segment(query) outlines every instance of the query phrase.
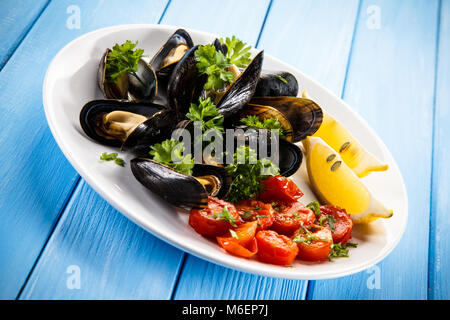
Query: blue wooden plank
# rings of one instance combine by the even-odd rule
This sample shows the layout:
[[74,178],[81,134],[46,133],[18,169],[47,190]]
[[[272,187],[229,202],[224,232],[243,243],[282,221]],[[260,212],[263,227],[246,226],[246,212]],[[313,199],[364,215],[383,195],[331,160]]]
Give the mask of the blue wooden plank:
[[44,8],[48,4],[49,0],[38,0],[40,1],[28,0],[19,2],[14,0],[2,0],[0,3],[0,40],[2,44],[0,47],[0,69],[2,68],[20,42],[24,37],[32,25],[39,16]]
[[[183,255],[182,252],[147,234],[141,229],[122,217],[113,209],[105,204],[96,193],[85,187],[84,183],[78,186],[70,203],[33,272],[21,297],[26,299],[45,298],[69,299],[74,298],[90,299],[95,298],[120,298],[135,299],[170,298]],[[179,24],[176,16],[180,14],[191,16],[193,21],[203,18],[204,2],[190,2],[188,13],[184,7],[186,3],[173,1],[168,7],[163,23]],[[204,22],[220,26],[227,22],[235,25],[244,20],[251,5],[255,9],[254,1],[239,2],[239,7],[235,1],[221,6],[228,13],[229,6],[234,8],[232,16],[216,14],[213,20]],[[85,284],[81,290],[67,290],[65,269],[71,265],[77,265],[84,276],[82,280]],[[258,13],[261,25],[268,3],[268,1],[259,3],[262,8],[254,11]],[[254,29],[253,34],[247,31],[247,36],[255,40],[260,29]],[[218,10],[220,1],[210,1],[210,7]],[[55,274],[61,275],[61,279],[52,282]],[[106,221],[102,221],[108,215],[113,215]],[[183,27],[192,27],[184,23]],[[177,8],[180,4],[184,10]],[[208,29],[204,25],[201,29]]]
[[[77,189],[37,265],[20,299],[169,299],[181,260],[181,251],[157,239],[115,210],[83,181]],[[79,276],[79,287],[74,277]]]
[[[345,72],[358,8],[358,1],[347,1],[345,6],[338,2],[331,1],[274,1],[272,5],[259,41],[259,48],[263,49],[268,53],[288,62],[302,70],[307,69],[310,75],[319,79],[327,86],[339,94],[342,88],[345,76]],[[234,271],[188,255],[174,297],[178,299],[304,299],[306,295],[307,281],[296,281],[251,275],[246,273]]]
[[[432,145],[432,127],[435,57],[438,14],[438,1],[423,0],[419,1],[400,0],[396,1],[378,0],[363,1],[359,18],[345,90],[344,99],[361,114],[380,135],[397,161],[404,177],[409,196],[409,219],[407,229],[398,247],[383,262],[368,270],[349,277],[333,280],[315,282],[307,294],[310,299],[427,299],[428,241],[428,232],[430,201],[430,180]],[[378,26],[377,15],[381,20]]]
[[450,299],[450,237],[448,231],[450,228],[450,221],[448,218],[448,208],[450,208],[450,201],[448,197],[450,186],[450,173],[448,164],[450,159],[450,142],[448,138],[450,135],[450,129],[448,125],[450,122],[450,114],[448,110],[450,103],[450,0],[443,0],[442,5],[440,19],[440,33],[437,72],[435,111],[433,166],[430,238],[429,271],[429,299]]
[[[65,159],[52,137],[45,120],[42,104],[42,83],[46,69],[50,61],[60,48],[76,37],[91,30],[110,25],[125,23],[146,23],[157,22],[167,3],[167,0],[135,1],[124,10],[123,0],[105,1],[75,1],[69,0],[51,2],[0,73],[0,98],[2,102],[0,110],[0,151],[4,156],[0,160],[0,210],[1,214],[0,235],[0,298],[6,299],[16,297],[57,220],[79,177]],[[78,30],[77,13],[81,16]]]

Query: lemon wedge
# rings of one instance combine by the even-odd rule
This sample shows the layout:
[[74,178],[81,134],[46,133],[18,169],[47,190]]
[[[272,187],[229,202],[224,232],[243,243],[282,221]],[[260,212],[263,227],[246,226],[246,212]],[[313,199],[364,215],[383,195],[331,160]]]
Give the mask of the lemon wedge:
[[[385,171],[388,169],[388,165],[380,161],[361,146],[357,140],[350,134],[348,130],[332,117],[324,112],[323,121],[318,131],[313,136],[322,138],[329,146],[339,153],[343,160],[351,170],[352,169],[359,178],[365,177],[372,172],[377,171]],[[303,90],[302,97],[309,98],[307,92]]]
[[316,194],[322,202],[334,205],[346,209],[355,223],[368,223],[380,218],[390,218],[393,214],[392,210],[388,210],[384,205],[375,198],[364,184],[348,166],[338,153],[328,145],[320,137],[308,137],[303,141],[305,148],[307,169],[311,184]]

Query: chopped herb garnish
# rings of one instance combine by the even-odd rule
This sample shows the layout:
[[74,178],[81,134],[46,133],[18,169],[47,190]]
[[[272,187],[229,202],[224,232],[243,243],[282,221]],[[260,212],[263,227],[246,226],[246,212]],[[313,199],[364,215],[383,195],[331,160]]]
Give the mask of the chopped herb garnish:
[[335,218],[331,215],[327,215],[327,219],[328,225],[333,233],[335,230],[335,225],[333,225],[337,222]]
[[226,57],[229,63],[235,65],[240,68],[244,68],[248,66],[251,61],[250,57],[251,53],[251,46],[247,46],[244,42],[234,36],[231,39],[227,37],[226,39],[220,39],[220,43],[227,45],[227,50]]
[[224,132],[224,128],[223,125],[224,119],[223,115],[219,114],[216,105],[212,102],[210,98],[203,100],[201,97],[198,105],[193,103],[192,102],[188,113],[186,115],[187,118],[193,121],[198,121],[202,123],[202,131],[205,132],[208,130],[212,129],[216,130],[220,132]]
[[311,202],[306,206],[313,211],[316,216],[320,216],[321,212],[320,208],[320,204],[316,201],[312,201],[314,202]]
[[101,154],[100,159],[102,161],[113,161],[118,165],[124,167],[125,165],[125,161],[121,158],[118,157],[118,153],[111,153],[109,154],[105,152]]
[[231,229],[229,231],[232,237],[236,239],[239,239],[239,237],[235,231]]
[[226,206],[225,206],[220,213],[214,212],[213,216],[218,220],[222,220],[227,221],[234,227],[237,227],[236,221],[232,214],[231,214]]
[[200,74],[206,74],[208,77],[208,79],[204,86],[204,90],[218,90],[223,88],[227,83],[231,83],[235,78],[232,72],[227,70],[232,64],[228,60],[222,52],[216,50],[213,45],[200,45],[195,52],[195,57],[197,61],[197,68]]
[[255,218],[259,219],[264,218],[268,218],[268,216],[266,215],[256,215]]
[[288,84],[287,80],[283,77],[279,75],[276,77],[281,81],[287,85]]
[[247,219],[252,217],[252,212],[248,211],[245,211],[243,215],[244,218]]
[[340,243],[335,243],[337,244],[332,244],[331,249],[331,251],[328,258],[329,258],[329,261],[332,261],[333,258],[342,257],[349,257],[349,252],[348,248],[351,247],[356,248],[357,246],[358,245],[354,243],[350,243],[344,244],[344,245]]
[[167,139],[161,143],[155,144],[151,147],[150,155],[153,156],[153,160],[171,167],[174,169],[183,173],[191,175],[194,164],[194,160],[191,154],[184,155],[184,143],[173,139]]

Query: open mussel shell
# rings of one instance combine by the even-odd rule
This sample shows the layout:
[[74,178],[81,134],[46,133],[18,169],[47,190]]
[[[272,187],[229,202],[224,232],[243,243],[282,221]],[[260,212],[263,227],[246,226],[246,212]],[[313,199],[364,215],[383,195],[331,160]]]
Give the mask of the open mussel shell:
[[112,50],[107,49],[102,57],[100,62],[97,76],[98,80],[98,84],[102,92],[105,99],[115,99],[135,101],[153,101],[157,94],[158,87],[158,83],[156,74],[152,67],[143,60],[139,60],[138,65],[138,69],[136,73],[139,79],[130,74],[124,73],[119,77],[116,83],[108,81],[106,74],[106,68],[108,61],[108,57]]
[[169,108],[175,111],[180,119],[184,118],[184,115],[188,112],[191,102],[198,100],[198,98],[194,98],[194,96],[198,96],[198,88],[202,88],[206,81],[205,77],[199,75],[196,64],[195,52],[199,46],[195,46],[188,51],[184,56],[176,65],[169,80],[167,88],[167,97]]
[[272,107],[279,111],[288,119],[292,126],[293,130],[293,142],[298,142],[309,136],[314,134],[319,128],[323,119],[323,113],[321,107],[313,101],[308,99],[296,97],[254,97],[249,104],[256,105]]
[[192,176],[182,173],[162,164],[149,159],[136,158],[130,161],[131,170],[133,174],[138,181],[147,188],[164,199],[171,204],[177,207],[188,209],[201,209],[206,207],[208,203],[208,196],[210,195],[222,198],[227,194],[231,186],[231,178],[224,168],[207,165],[195,164]]
[[[281,124],[284,135],[284,139],[290,142],[294,141],[293,140],[293,128],[290,122],[284,114],[272,107],[268,106],[264,106],[252,104],[248,104],[235,116],[231,119],[231,126],[236,127],[240,127],[244,125],[239,121],[250,115],[257,116],[260,120],[269,119],[277,119]],[[230,123],[230,121],[227,122]]]
[[155,70],[158,81],[158,95],[164,98],[168,94],[166,92],[169,79],[176,65],[182,58],[194,45],[189,33],[183,29],[177,29],[155,55],[150,62],[151,67]]
[[267,97],[288,96],[297,97],[299,89],[298,82],[295,76],[288,72],[265,72],[263,71],[258,82],[255,92],[254,96],[261,97]]
[[149,145],[163,140],[169,136],[175,124],[175,115],[167,110],[163,106],[151,103],[138,102],[132,102],[120,100],[94,100],[87,103],[81,110],[79,119],[81,127],[87,136],[100,143],[106,145],[125,148],[133,148],[142,145]]
[[262,69],[263,59],[264,54],[262,50],[255,57],[247,67],[237,78],[231,85],[217,104],[218,112],[222,114],[226,118],[240,111],[251,99],[254,95],[259,77]]
[[[239,140],[253,149],[251,139],[256,139],[252,142],[258,141],[258,159],[265,158],[269,158],[273,163],[278,165],[281,175],[287,177],[291,176],[299,169],[303,159],[303,154],[298,146],[290,142],[283,139],[274,139],[271,132],[265,129],[249,129],[244,132],[244,135],[238,135],[235,140],[235,141]],[[267,149],[263,155],[261,148],[262,139],[267,139],[266,142]],[[239,143],[240,142],[236,142],[236,149]]]

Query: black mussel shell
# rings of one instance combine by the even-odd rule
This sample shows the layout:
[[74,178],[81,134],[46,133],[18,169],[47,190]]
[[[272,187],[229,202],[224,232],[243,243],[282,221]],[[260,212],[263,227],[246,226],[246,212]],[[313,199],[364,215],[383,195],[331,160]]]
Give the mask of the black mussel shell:
[[[138,181],[147,188],[164,199],[171,204],[177,207],[188,209],[201,209],[206,207],[208,203],[208,194],[204,186],[193,176],[182,173],[162,164],[149,159],[136,158],[130,161],[131,170],[133,174]],[[194,165],[193,174],[200,176],[209,175],[213,175],[223,182],[222,188],[225,189],[219,191],[220,195],[226,195],[231,184],[231,180],[225,169],[217,167],[201,165]]]
[[226,45],[221,43],[220,40],[216,38],[213,44],[216,50],[217,51],[221,52],[225,55],[227,54],[228,48]]
[[153,101],[157,94],[158,84],[156,74],[152,67],[143,60],[139,60],[138,65],[138,69],[136,73],[139,79],[132,75],[124,73],[118,79],[117,83],[108,82],[106,78],[106,68],[108,56],[112,50],[107,49],[101,59],[97,75],[98,84],[103,94],[105,99],[129,100],[132,101]]
[[203,87],[206,80],[203,76],[199,75],[196,64],[195,52],[199,46],[195,46],[188,51],[176,66],[170,77],[167,88],[167,96],[169,108],[175,111],[180,119],[184,118],[184,115],[188,112],[191,102],[196,100],[193,95],[198,95],[199,89]]
[[298,142],[309,136],[314,134],[319,128],[323,119],[323,113],[321,107],[313,101],[308,99],[296,97],[254,97],[250,103],[257,105],[273,107],[279,111],[288,119],[292,126],[293,130],[293,142]]
[[[167,90],[168,82],[173,71],[178,62],[182,59],[182,55],[179,59],[176,58],[168,63],[164,61],[173,51],[180,47],[188,50],[194,46],[193,42],[188,32],[182,29],[178,29],[167,41],[161,48],[155,56],[151,60],[150,64],[155,71],[157,76],[158,82],[158,94],[160,98],[165,99],[167,96]],[[184,57],[185,53],[182,53]]]
[[263,62],[264,53],[261,50],[247,67],[232,84],[217,104],[218,112],[222,114],[226,118],[238,112],[250,101],[254,94],[261,71]]
[[[168,66],[164,66],[164,61],[171,52],[180,45],[185,45],[189,48],[192,48],[194,45],[192,40],[188,32],[183,29],[178,29],[172,35],[151,60],[150,64],[156,72],[160,71],[162,68],[166,68]],[[177,63],[181,59],[177,59],[179,60],[173,61],[173,64]]]
[[[131,148],[143,143],[152,143],[159,142],[168,136],[176,122],[167,110],[163,106],[151,103],[123,101],[124,100],[93,100],[84,105],[80,113],[80,125],[87,136],[102,144],[111,146]],[[115,111],[122,111],[142,116],[148,119],[138,125],[127,137],[125,142],[115,137],[109,136],[101,130],[101,125],[103,120],[103,116]]]
[[[249,129],[245,131],[244,136],[238,136],[236,140],[244,140],[244,143],[252,148],[251,138],[259,140],[258,149],[261,145],[261,140],[264,136],[267,139],[267,157],[270,158],[274,157],[277,164],[280,170],[280,174],[287,177],[291,176],[299,169],[303,159],[303,155],[299,147],[296,145],[283,139],[278,139],[277,141],[272,137],[271,132],[264,129]],[[260,150],[258,150],[258,159],[264,158]],[[235,147],[237,147],[237,143]]]
[[257,97],[267,97],[288,96],[297,97],[299,89],[298,82],[295,76],[288,72],[263,72],[258,82],[254,96]]

